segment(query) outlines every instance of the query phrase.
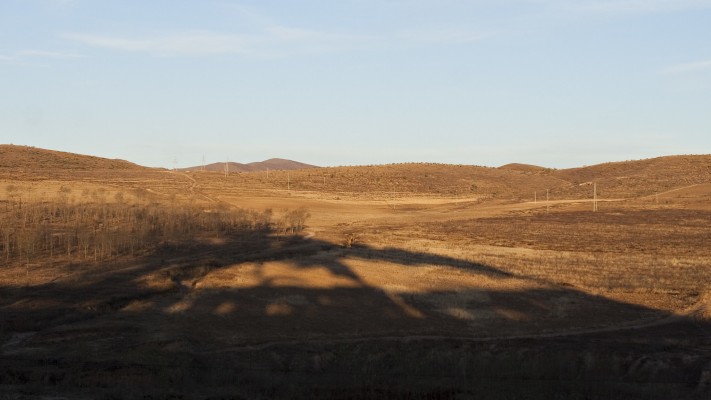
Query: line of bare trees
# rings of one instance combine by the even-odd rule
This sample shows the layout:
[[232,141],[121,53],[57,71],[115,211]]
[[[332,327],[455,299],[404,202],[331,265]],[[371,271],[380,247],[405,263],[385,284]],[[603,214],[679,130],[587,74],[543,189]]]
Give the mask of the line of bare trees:
[[293,234],[297,232],[302,231],[305,227],[306,220],[311,216],[307,208],[303,207],[300,207],[293,210],[284,210],[284,212],[280,219],[276,223],[276,227],[279,232],[285,234]]
[[135,255],[164,243],[190,240],[200,236],[211,235],[266,234],[275,230],[285,233],[301,231],[309,212],[302,208],[284,212],[284,216],[276,223],[272,222],[272,210],[260,212],[244,209],[232,209],[226,206],[206,210],[199,205],[172,201],[168,204],[148,201],[136,194],[137,202],[129,202],[126,195],[119,193],[111,201],[107,201],[106,196],[91,196],[87,202],[69,201],[70,190],[63,187],[51,201],[31,199],[29,195],[23,196],[22,189],[8,186],[5,207],[0,208],[0,259],[4,264],[23,263],[27,264],[56,259],[103,260],[122,255]]

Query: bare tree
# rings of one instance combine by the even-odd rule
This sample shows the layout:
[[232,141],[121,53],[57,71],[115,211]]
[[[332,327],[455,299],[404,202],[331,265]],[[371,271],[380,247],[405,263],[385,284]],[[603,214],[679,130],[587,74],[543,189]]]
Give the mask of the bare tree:
[[[103,192],[95,191],[91,194],[93,203],[82,197],[79,202],[66,201],[69,191],[59,189],[58,197],[51,201],[31,199],[22,208],[16,207],[0,216],[0,253],[7,264],[27,265],[36,260],[51,260],[58,257],[88,259],[94,254],[94,260],[99,260],[153,248],[167,241],[182,241],[193,240],[196,235],[248,235],[272,229],[272,210],[261,212],[242,209],[235,209],[226,204],[219,206],[212,210],[205,210],[195,204],[182,202],[176,197],[171,208],[157,203],[131,203],[122,195],[114,195],[115,202],[106,202]],[[284,217],[289,230],[293,232],[303,229],[309,211],[302,208],[285,213]],[[27,194],[15,188],[9,191],[14,199]]]

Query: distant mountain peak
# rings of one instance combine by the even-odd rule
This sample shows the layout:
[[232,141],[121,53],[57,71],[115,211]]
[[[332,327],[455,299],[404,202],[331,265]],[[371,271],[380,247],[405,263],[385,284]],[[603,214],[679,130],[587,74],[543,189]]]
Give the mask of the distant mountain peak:
[[[227,162],[230,172],[256,172],[270,170],[293,170],[313,168],[318,168],[317,166],[281,158],[272,158],[264,161],[247,163]],[[217,172],[223,172],[225,168],[225,162],[218,162],[205,165],[206,166],[196,166],[179,169],[182,171],[201,171],[201,170]]]

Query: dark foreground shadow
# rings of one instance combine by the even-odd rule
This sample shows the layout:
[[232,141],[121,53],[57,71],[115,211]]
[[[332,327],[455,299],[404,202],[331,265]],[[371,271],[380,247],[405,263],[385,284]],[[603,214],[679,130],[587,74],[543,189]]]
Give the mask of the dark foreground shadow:
[[[65,277],[41,286],[0,286],[0,394],[37,398],[50,394],[81,398],[342,398],[449,399],[471,398],[590,399],[626,399],[709,398],[711,391],[711,325],[708,321],[680,317],[653,327],[594,333],[599,324],[624,326],[634,320],[670,317],[662,312],[583,293],[570,288],[550,287],[513,292],[481,287],[447,291],[408,291],[393,284],[393,288],[373,287],[350,266],[351,260],[366,260],[377,267],[404,266],[413,274],[432,266],[503,280],[517,278],[499,268],[435,254],[392,248],[355,247],[347,249],[326,241],[279,237],[266,232],[245,237],[230,237],[211,243],[166,246],[135,260],[90,267],[62,268]],[[265,270],[271,260],[293,271],[288,281]],[[609,311],[603,319],[579,317]],[[317,271],[329,279],[313,279]],[[555,335],[566,330],[576,334]]]

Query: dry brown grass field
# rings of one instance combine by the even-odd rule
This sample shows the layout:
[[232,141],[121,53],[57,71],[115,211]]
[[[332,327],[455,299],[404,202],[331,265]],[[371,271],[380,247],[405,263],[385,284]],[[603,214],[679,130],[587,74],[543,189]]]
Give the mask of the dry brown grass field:
[[[185,172],[143,168],[130,163],[15,146],[0,146],[0,395],[15,399],[66,398],[194,398],[229,399],[283,398],[512,399],[709,399],[711,388],[711,156],[677,156],[559,170],[516,164],[495,168],[462,165],[406,164],[243,173]],[[598,211],[593,213],[593,185],[598,189]]]

